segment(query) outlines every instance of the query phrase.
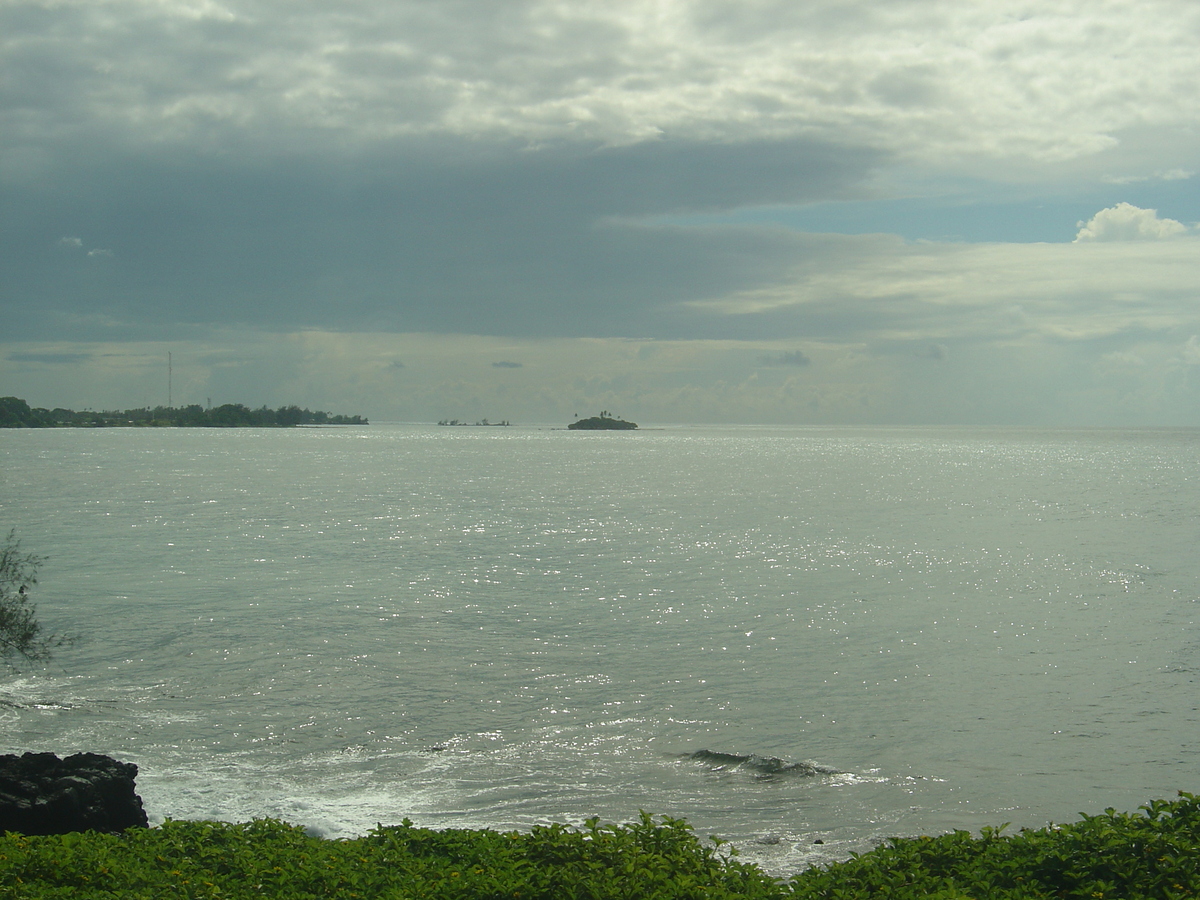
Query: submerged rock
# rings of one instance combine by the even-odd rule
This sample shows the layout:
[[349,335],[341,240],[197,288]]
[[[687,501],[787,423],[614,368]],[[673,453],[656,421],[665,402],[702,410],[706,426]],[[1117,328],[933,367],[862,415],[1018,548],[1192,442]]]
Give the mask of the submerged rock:
[[93,753],[79,753],[60,760],[54,753],[27,753],[20,756],[0,754],[0,830],[35,835],[60,834],[83,831],[118,833],[132,827],[148,827],[148,820],[140,798],[135,791],[136,765]]
[[793,762],[774,757],[765,757],[754,754],[741,755],[703,749],[687,755],[689,759],[702,763],[717,772],[732,771],[743,771],[762,779],[782,775],[809,777],[819,775],[839,774],[838,770],[809,761]]

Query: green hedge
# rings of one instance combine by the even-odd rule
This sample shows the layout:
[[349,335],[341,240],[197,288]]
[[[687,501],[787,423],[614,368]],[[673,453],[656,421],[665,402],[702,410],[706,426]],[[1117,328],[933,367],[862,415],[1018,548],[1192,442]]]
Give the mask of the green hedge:
[[986,829],[977,838],[963,831],[932,838],[894,839],[876,850],[827,867],[808,869],[786,884],[737,859],[727,844],[701,842],[683,820],[645,816],[631,825],[537,826],[528,833],[462,830],[433,831],[405,824],[378,828],[362,838],[333,841],[311,837],[299,828],[269,819],[240,824],[168,821],[157,828],[116,835],[84,834],[38,837],[9,834],[0,837],[0,897],[25,898],[307,898],[452,898],[466,900],[656,900],[660,898],[938,898],[1052,898],[1090,900],[1200,898],[1200,800],[1183,792],[1177,801],[1156,801],[1130,815],[1109,810],[1074,824],[1002,835],[1000,829]]
[[684,821],[643,819],[626,826],[601,826],[594,820],[579,831],[558,825],[534,828],[530,833],[454,830],[436,831],[405,825],[379,828],[358,840],[330,841],[308,836],[303,830],[277,821],[259,820],[246,824],[168,821],[156,829],[127,831],[124,835],[75,834],[42,838],[8,834],[0,840],[0,896],[27,898],[262,898],[498,898],[565,900],[572,898],[765,898],[779,896],[776,883],[757,869],[728,857],[714,847],[702,845]]
[[880,848],[823,870],[810,870],[795,880],[794,896],[806,900],[873,897],[904,898],[1057,898],[1061,900],[1114,900],[1118,898],[1156,898],[1174,900],[1200,897],[1200,797],[1181,792],[1177,801],[1153,801],[1136,813],[1119,813],[1112,809],[1072,824],[1003,835],[1000,829],[984,829],[979,837],[960,831],[934,838],[894,839]]

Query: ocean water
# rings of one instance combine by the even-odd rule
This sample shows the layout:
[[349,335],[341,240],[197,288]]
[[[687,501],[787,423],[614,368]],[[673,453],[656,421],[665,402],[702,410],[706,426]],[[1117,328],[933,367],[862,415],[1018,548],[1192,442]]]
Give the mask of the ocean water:
[[140,765],[138,787],[152,819],[279,817],[334,838],[408,817],[420,826],[522,828],[541,822],[628,821],[644,811],[685,818],[778,875],[868,848],[887,837],[1005,824],[1034,827],[1200,788],[1200,551],[1200,431],[671,428],[580,434],[552,428],[463,428],[374,425],[359,429],[233,430],[69,430],[0,432],[0,525],[16,528],[26,550],[46,556],[36,594],[43,623],[84,638],[45,667],[27,667],[0,680],[0,743],[5,751],[105,752]]

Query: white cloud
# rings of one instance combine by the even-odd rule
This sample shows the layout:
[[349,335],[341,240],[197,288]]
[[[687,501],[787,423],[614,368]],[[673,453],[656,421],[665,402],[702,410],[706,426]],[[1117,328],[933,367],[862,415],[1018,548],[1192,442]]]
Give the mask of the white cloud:
[[[0,61],[12,85],[0,131],[18,143],[112,125],[135,142],[151,139],[228,146],[228,141],[292,142],[298,130],[340,142],[417,134],[505,137],[532,144],[565,140],[621,144],[659,138],[740,140],[803,136],[890,149],[914,161],[977,166],[1000,159],[1050,161],[1076,158],[1116,146],[1125,131],[1191,123],[1200,115],[1200,94],[1178,87],[1200,81],[1200,56],[1193,51],[1200,8],[1187,0],[1150,0],[1138,5],[1060,0],[1034,5],[1018,0],[978,4],[933,0],[886,4],[832,0],[746,0],[735,5],[698,0],[560,3],[555,0],[492,2],[362,2],[351,5],[114,0],[101,4],[8,3],[9,28],[0,16]],[[1149,168],[1177,167],[1174,157]]]
[[1195,171],[1178,168],[1152,174],[1132,175],[1105,175],[1101,177],[1101,181],[1108,184],[1121,185],[1144,183],[1157,180],[1166,181],[1179,181],[1188,180],[1195,176]]
[[1098,241],[1136,241],[1169,239],[1187,234],[1189,230],[1186,225],[1173,219],[1158,217],[1156,210],[1139,208],[1126,202],[1122,202],[1112,207],[1099,211],[1087,223],[1079,222],[1080,229],[1075,238],[1075,242]]
[[1191,365],[1200,365],[1200,336],[1193,334],[1188,339],[1185,344],[1183,352],[1183,358],[1185,362]]
[[1138,369],[1144,368],[1147,364],[1143,358],[1136,353],[1126,350],[1109,353],[1103,356],[1103,360],[1118,367],[1132,367]]
[[686,305],[762,336],[796,334],[840,342],[915,342],[914,347],[965,341],[1025,342],[1036,340],[1080,342],[1113,340],[1147,331],[1162,333],[1183,330],[1193,334],[1200,319],[1196,298],[1198,242],[1195,238],[1103,244],[909,244],[894,238],[865,236],[837,238],[805,238],[797,255],[805,259],[785,281]]

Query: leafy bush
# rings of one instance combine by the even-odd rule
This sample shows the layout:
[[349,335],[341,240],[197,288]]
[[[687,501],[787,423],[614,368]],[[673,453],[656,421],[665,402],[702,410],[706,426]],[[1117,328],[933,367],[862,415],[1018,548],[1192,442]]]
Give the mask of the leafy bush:
[[0,839],[0,896],[18,898],[262,898],[409,898],[553,900],[586,900],[678,898],[778,898],[778,884],[758,870],[700,842],[684,822],[665,818],[658,824],[645,814],[639,823],[624,826],[600,825],[593,819],[580,831],[557,825],[534,828],[529,834],[458,830],[436,831],[411,826],[380,827],[360,839],[333,842],[312,837],[299,828],[268,819],[242,824],[168,821],[156,829],[130,830],[119,837],[92,833],[37,837],[9,834]]
[[1077,823],[1003,835],[1002,829],[985,828],[977,839],[963,830],[933,838],[893,839],[888,844],[827,869],[806,871],[792,883],[793,897],[805,900],[880,897],[896,898],[1055,898],[1059,900],[1112,900],[1116,898],[1157,898],[1175,900],[1200,897],[1200,798],[1182,791],[1175,802],[1158,800],[1140,808],[1145,813],[1119,813],[1110,808],[1100,815],[1085,816]]
[[969,898],[980,900],[1028,898],[1067,900],[1179,900],[1200,896],[1200,798],[1182,792],[1176,801],[1154,801],[1132,815],[1109,810],[1073,824],[1004,835],[1002,829],[893,840],[875,850],[825,868],[811,868],[785,884],[738,860],[728,845],[702,843],[684,821],[643,815],[637,823],[603,826],[594,819],[578,830],[558,825],[535,827],[529,833],[418,828],[406,821],[353,840],[329,841],[310,836],[300,829],[271,819],[242,824],[168,821],[156,829],[132,830],[118,836],[91,833],[44,837],[0,836],[0,898],[229,898],[435,900],[649,900],[712,898],[762,900]]

